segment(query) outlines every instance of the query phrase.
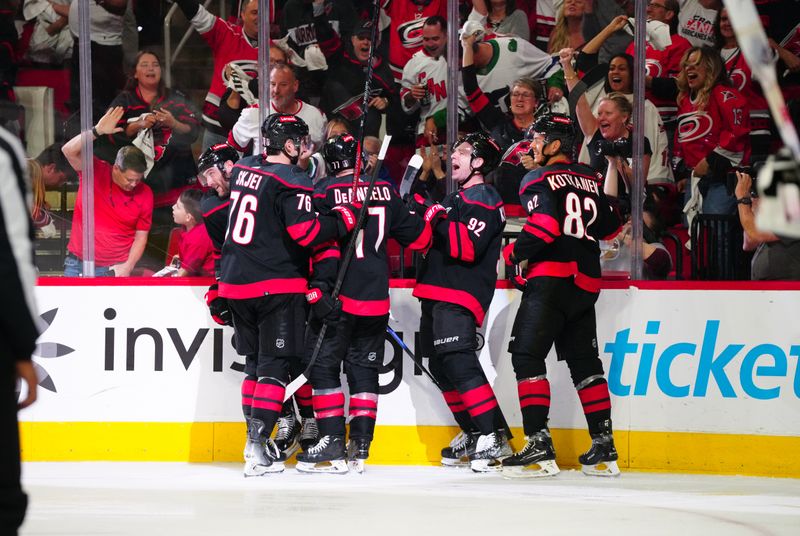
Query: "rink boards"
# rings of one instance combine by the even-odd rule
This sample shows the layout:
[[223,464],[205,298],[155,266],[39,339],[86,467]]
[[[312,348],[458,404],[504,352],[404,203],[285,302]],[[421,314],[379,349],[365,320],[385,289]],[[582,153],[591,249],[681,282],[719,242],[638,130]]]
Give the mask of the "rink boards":
[[[800,375],[797,368],[800,357],[800,286],[777,285],[761,290],[748,286],[661,288],[645,285],[603,290],[597,306],[599,351],[609,380],[614,426],[621,467],[630,469],[800,476]],[[147,284],[89,286],[78,280],[43,280],[36,292],[44,330],[34,357],[42,382],[38,403],[20,413],[24,460],[234,461],[240,459],[244,436],[239,397],[242,361],[231,346],[231,329],[218,327],[208,316],[203,299],[206,286]],[[394,343],[387,340],[382,372],[378,422],[371,462],[393,464],[438,463],[438,451],[453,436],[452,419],[439,393]],[[520,294],[512,289],[498,288],[482,332],[480,357],[520,447],[522,436],[516,386],[507,345]],[[560,464],[571,467],[589,443],[582,412],[566,366],[548,356],[548,373],[552,386],[551,426]],[[392,290],[392,326],[414,349],[420,307],[402,280]]]

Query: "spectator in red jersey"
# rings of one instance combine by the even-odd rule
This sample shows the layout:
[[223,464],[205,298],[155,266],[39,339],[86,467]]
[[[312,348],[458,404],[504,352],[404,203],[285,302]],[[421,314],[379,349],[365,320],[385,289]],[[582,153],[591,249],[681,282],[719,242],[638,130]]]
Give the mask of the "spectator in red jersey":
[[253,77],[257,71],[258,45],[258,0],[242,1],[240,16],[243,26],[234,26],[211,14],[196,0],[177,0],[178,5],[186,17],[211,48],[214,62],[211,84],[203,108],[203,122],[206,129],[203,140],[203,150],[213,145],[226,142],[227,132],[221,127],[218,116],[218,108],[225,89],[227,66],[232,62]]
[[[128,277],[143,254],[151,224],[153,205],[153,195],[151,190],[143,181],[146,164],[144,154],[133,145],[120,148],[113,166],[95,157],[92,163],[94,170],[94,226],[95,276]],[[83,276],[83,232],[82,215],[83,163],[81,155],[81,135],[77,135],[65,144],[62,150],[69,163],[79,174],[80,182],[74,214],[64,274],[69,277]],[[117,125],[124,112],[122,107],[110,108],[92,130],[92,136],[96,138],[121,132],[122,128]]]
[[203,196],[201,190],[185,190],[172,207],[174,223],[182,226],[184,231],[180,237],[178,249],[179,267],[176,277],[197,276],[214,276],[213,246],[204,223],[200,203]]
[[750,135],[752,161],[764,161],[770,152],[770,147],[773,137],[770,127],[770,118],[768,105],[760,86],[753,78],[751,70],[744,57],[739,47],[738,42],[729,18],[727,8],[722,8],[714,26],[716,39],[716,46],[725,64],[725,70],[731,85],[739,91],[748,103],[750,111],[751,130]]

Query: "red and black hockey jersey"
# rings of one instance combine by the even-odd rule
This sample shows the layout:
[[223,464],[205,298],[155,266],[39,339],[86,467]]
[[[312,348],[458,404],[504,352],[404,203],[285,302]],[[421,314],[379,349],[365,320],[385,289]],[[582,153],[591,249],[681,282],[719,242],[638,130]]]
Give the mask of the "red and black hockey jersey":
[[713,170],[716,166],[712,160],[728,160],[731,166],[745,165],[749,161],[750,147],[749,139],[750,127],[749,104],[735,88],[719,85],[713,87],[706,106],[702,109],[687,95],[678,101],[678,127],[675,134],[675,156],[682,157],[688,167],[693,168],[703,159],[707,159]]
[[[395,192],[394,188],[388,181],[376,180],[368,207],[368,215],[363,236],[348,267],[339,296],[343,311],[359,316],[377,316],[389,313],[389,279],[386,243],[389,238],[395,239],[404,247],[418,251],[424,251],[429,247],[432,239],[430,228],[419,215],[411,213]],[[351,202],[353,178],[352,174],[340,177],[327,177],[316,184],[314,196],[314,207],[321,213],[327,213],[335,206]],[[314,260],[315,280],[319,261],[339,256],[330,251],[315,252]],[[360,181],[357,193],[357,202],[363,202],[368,188],[368,182]],[[339,249],[344,252],[350,237],[340,240]],[[335,282],[329,281],[327,286],[332,287]],[[333,274],[333,270],[327,269],[326,274]]]
[[599,241],[613,237],[620,229],[620,219],[609,203],[603,191],[603,175],[580,163],[559,163],[530,171],[525,176],[520,187],[520,201],[528,214],[528,218],[515,243],[513,251],[514,257],[520,261],[529,261],[525,277],[551,277],[574,278],[575,285],[589,292],[599,292],[601,275]]
[[240,159],[232,171],[228,229],[222,251],[219,294],[225,298],[242,299],[264,296],[268,294],[306,293],[309,262],[308,248],[338,237],[338,225],[336,216],[317,216],[312,205],[313,187],[307,173],[299,167],[266,162],[260,155]]
[[502,201],[497,191],[489,184],[478,184],[446,196],[441,204],[448,210],[447,218],[438,224],[434,230],[433,245],[422,264],[413,293],[414,297],[453,303],[468,309],[474,315],[477,326],[481,326],[494,294],[501,243],[505,220]]
[[221,266],[220,267],[221,252],[225,237],[228,219],[228,209],[230,205],[230,198],[221,198],[213,191],[206,194],[201,201],[200,207],[202,212],[206,230],[211,240],[213,248],[212,254],[214,259],[215,269],[215,277],[219,279]]

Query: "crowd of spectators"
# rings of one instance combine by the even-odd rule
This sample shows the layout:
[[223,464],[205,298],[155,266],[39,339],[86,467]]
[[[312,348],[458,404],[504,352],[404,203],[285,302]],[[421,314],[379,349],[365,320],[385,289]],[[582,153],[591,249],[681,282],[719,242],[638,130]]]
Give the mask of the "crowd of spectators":
[[[695,214],[736,216],[741,207],[734,172],[766,159],[781,146],[762,91],[741,53],[726,10],[720,0],[649,0],[647,10],[645,125],[634,125],[633,0],[460,0],[460,43],[447,43],[446,0],[390,0],[381,4],[364,128],[365,147],[373,147],[384,130],[393,136],[393,150],[382,174],[396,184],[414,151],[425,157],[419,187],[441,196],[446,168],[446,102],[458,98],[459,132],[483,131],[494,137],[506,155],[492,178],[511,216],[521,215],[517,185],[532,164],[528,154],[527,129],[543,110],[572,114],[581,128],[574,158],[619,179],[620,207],[630,207],[632,168],[642,166],[647,182],[646,243],[659,243],[663,232],[676,233],[684,243]],[[95,202],[108,204],[110,218],[118,195],[126,195],[125,176],[140,175],[133,190],[148,192],[136,206],[154,205],[149,216],[139,214],[127,233],[139,244],[138,232],[149,233],[149,245],[141,264],[154,268],[164,264],[176,205],[191,207],[193,194],[182,194],[203,187],[196,177],[195,156],[213,144],[227,142],[243,154],[259,150],[252,141],[258,138],[258,1],[231,3],[231,16],[224,20],[194,0],[176,0],[179,9],[208,46],[196,63],[211,72],[209,87],[165,87],[159,43],[153,43],[151,29],[141,35],[139,52],[123,51],[125,28],[152,28],[144,3],[133,0],[89,0],[95,125],[102,116],[103,128],[95,132]],[[298,114],[309,125],[316,150],[331,133],[358,132],[372,36],[373,3],[365,0],[290,0],[275,3],[271,18],[269,82],[271,112]],[[0,31],[0,122],[25,137],[23,115],[11,91],[19,69],[71,69],[72,79],[69,109],[79,110],[77,0],[0,0],[0,11],[13,14],[14,28],[4,19]],[[800,109],[800,14],[789,0],[767,0],[756,3],[776,57],[780,83],[796,124]],[[127,255],[102,260],[117,276],[131,273],[136,253],[126,241]],[[80,224],[76,205],[68,261],[80,260]],[[635,131],[644,133],[645,161],[632,162],[630,141]],[[301,161],[316,179],[325,174],[324,160],[316,153]],[[652,278],[667,277],[662,254],[663,246],[655,247],[659,266],[646,272]],[[447,66],[447,47],[458,46],[461,66]],[[47,209],[41,195],[33,213],[46,227]],[[448,70],[460,69],[459,88],[448,88]],[[39,156],[38,174],[60,163]],[[97,236],[103,233],[102,211],[95,207]],[[64,150],[70,162],[76,162],[72,140]],[[115,109],[116,125],[111,126],[107,108]],[[189,233],[203,226],[195,217]],[[55,179],[41,188],[60,188]],[[688,252],[674,249],[672,257]]]

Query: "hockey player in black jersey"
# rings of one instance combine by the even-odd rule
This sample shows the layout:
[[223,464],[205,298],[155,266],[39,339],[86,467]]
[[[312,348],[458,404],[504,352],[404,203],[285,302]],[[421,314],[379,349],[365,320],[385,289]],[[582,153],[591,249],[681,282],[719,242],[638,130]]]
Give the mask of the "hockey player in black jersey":
[[[227,228],[230,191],[230,179],[234,165],[239,158],[238,152],[227,144],[217,144],[206,150],[198,160],[199,175],[202,183],[211,189],[201,201],[201,206],[207,231],[214,247],[215,263],[215,276],[219,278],[219,259]],[[300,446],[301,432],[301,424],[296,415],[293,400],[287,400],[284,404],[277,426],[274,442],[285,458],[289,458]],[[257,380],[256,371],[257,354],[250,354],[245,357],[245,377],[241,386],[242,406],[245,421],[249,423],[251,412],[253,394]],[[316,431],[311,404],[311,387],[302,386],[293,397],[298,404],[303,422],[302,432],[307,436],[316,439]],[[216,281],[206,294],[206,301],[213,319],[222,325],[232,325],[231,315],[227,300],[219,296]],[[291,376],[301,373],[297,369],[300,365],[297,361]]]
[[279,416],[292,362],[301,359],[306,309],[304,297],[307,287],[309,248],[346,235],[355,226],[355,216],[348,206],[337,207],[328,215],[316,215],[312,205],[313,187],[307,174],[295,164],[301,156],[310,156],[307,124],[294,115],[271,114],[262,127],[266,154],[241,159],[234,165],[230,181],[230,200],[228,230],[222,250],[219,295],[229,300],[237,337],[237,351],[242,354],[257,353],[256,376],[245,453],[245,476],[254,476],[283,471],[283,455],[269,436]]
[[573,163],[568,155],[572,152],[575,134],[572,120],[563,114],[548,114],[536,120],[533,126],[532,149],[534,160],[540,167],[526,174],[520,186],[520,199],[529,216],[516,241],[504,249],[504,257],[513,283],[524,292],[512,330],[509,348],[518,384],[518,392],[527,443],[521,451],[503,461],[504,477],[537,477],[558,474],[552,440],[547,425],[550,402],[550,387],[546,374],[545,359],[554,343],[558,358],[566,362],[583,407],[592,441],[590,450],[578,458],[585,473],[595,475],[614,475],[619,473],[611,426],[611,406],[608,388],[597,347],[595,306],[600,288],[599,240],[609,238],[620,230],[620,221],[603,191],[604,177],[585,165]]
[[[366,176],[360,181],[353,200],[353,173],[357,152],[357,140],[349,134],[342,134],[328,140],[321,151],[332,174],[315,184],[314,205],[317,211],[324,214],[343,204],[354,203],[368,203],[368,216],[362,237],[348,266],[336,304],[331,297],[337,275],[340,253],[346,246],[346,241],[328,244],[315,250],[313,257],[313,271],[307,296],[312,312],[307,358],[316,343],[323,320],[328,325],[324,340],[310,374],[310,380],[313,387],[313,402],[320,438],[317,444],[297,456],[299,472],[348,472],[348,460],[351,469],[361,472],[368,455],[376,421],[378,397],[378,369],[383,363],[386,328],[389,314],[389,280],[386,242],[391,237],[408,249],[425,251],[431,244],[430,226],[418,215],[411,213],[395,192],[393,185],[383,180],[376,180],[370,199],[364,200],[369,184]],[[350,393],[349,412],[349,442],[345,450],[345,400],[340,377],[343,363]]]
[[484,175],[496,167],[500,158],[500,149],[492,139],[482,134],[471,134],[455,143],[451,157],[452,177],[458,183],[459,189],[445,197],[441,205],[432,204],[417,196],[417,203],[421,204],[433,230],[433,245],[422,264],[413,295],[421,300],[422,314],[420,324],[422,355],[430,358],[430,368],[443,390],[443,396],[462,431],[442,452],[442,465],[463,465],[468,460],[473,471],[484,472],[500,470],[499,459],[511,453],[498,404],[493,391],[484,374],[476,354],[476,328],[481,326],[494,294],[505,219],[500,196],[494,188],[484,182]]

